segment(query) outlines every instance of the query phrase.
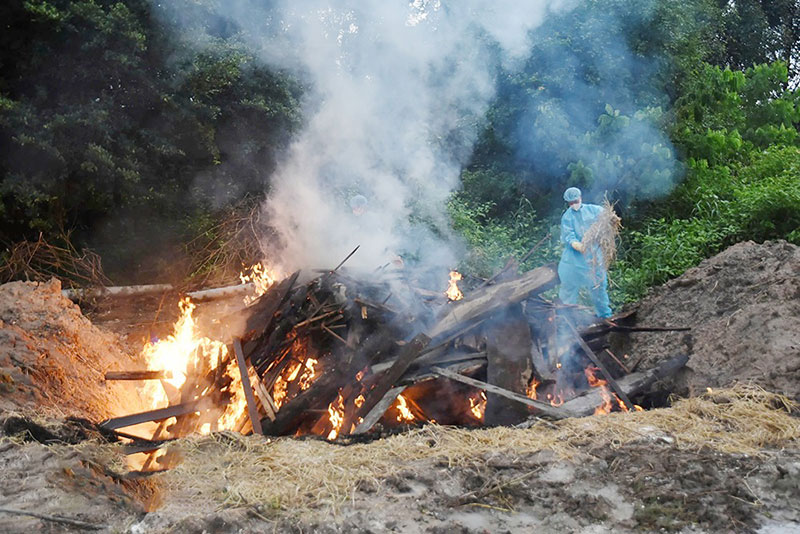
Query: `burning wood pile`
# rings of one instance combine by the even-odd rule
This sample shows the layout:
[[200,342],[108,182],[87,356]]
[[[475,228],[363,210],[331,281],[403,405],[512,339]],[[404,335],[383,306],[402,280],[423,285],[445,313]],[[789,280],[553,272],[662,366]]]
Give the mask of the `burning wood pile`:
[[147,422],[157,425],[148,444],[139,440],[137,451],[155,450],[163,439],[223,429],[274,435],[319,435],[331,440],[411,424],[431,423],[465,425],[518,424],[531,417],[561,418],[639,409],[630,398],[648,391],[654,382],[678,371],[688,359],[680,355],[657,369],[637,373],[634,359],[616,356],[609,347],[608,333],[665,329],[632,326],[633,314],[587,324],[578,322],[583,312],[575,307],[556,304],[539,296],[557,283],[555,268],[546,265],[517,276],[507,271],[464,295],[458,290],[459,273],[452,273],[448,292],[425,291],[404,280],[402,271],[373,276],[370,280],[356,279],[340,266],[302,284],[299,271],[270,287],[241,311],[213,322],[214,338],[228,340],[224,343],[205,338],[188,345],[194,363],[150,359],[152,371],[109,374],[106,379],[147,380],[162,391],[157,401],[168,406],[103,422],[103,426],[130,438],[118,429]]

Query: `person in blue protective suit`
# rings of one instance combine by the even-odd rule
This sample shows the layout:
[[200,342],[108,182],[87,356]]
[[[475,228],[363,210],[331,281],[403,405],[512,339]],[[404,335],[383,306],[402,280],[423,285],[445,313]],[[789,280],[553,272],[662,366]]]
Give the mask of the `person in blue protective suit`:
[[565,192],[563,197],[569,206],[562,216],[560,239],[564,248],[558,267],[558,273],[561,283],[558,296],[565,304],[577,304],[580,288],[586,288],[590,294],[595,307],[596,315],[602,319],[612,316],[607,289],[608,282],[601,250],[596,245],[585,251],[582,241],[584,235],[603,210],[601,206],[582,203],[581,192],[577,187],[570,187]]

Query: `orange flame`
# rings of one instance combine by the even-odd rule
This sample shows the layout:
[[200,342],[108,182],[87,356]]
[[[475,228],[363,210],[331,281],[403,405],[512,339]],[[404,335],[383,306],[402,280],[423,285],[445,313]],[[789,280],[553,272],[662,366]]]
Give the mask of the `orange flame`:
[[309,388],[314,381],[317,377],[316,372],[314,368],[319,361],[313,358],[310,358],[305,361],[303,373],[300,377],[300,390],[304,391]]
[[273,390],[273,398],[276,408],[280,408],[286,399],[287,392],[289,383],[294,381],[299,374],[302,367],[302,364],[298,362],[292,362],[276,380]]
[[558,394],[547,394],[547,398],[552,406],[557,407],[558,407],[564,404],[564,399],[562,395],[557,393]]
[[252,283],[254,287],[254,294],[244,297],[244,302],[247,306],[266,292],[275,282],[277,278],[277,273],[267,268],[261,262],[260,261],[238,275],[242,284]]
[[541,383],[534,377],[532,377],[531,381],[527,388],[526,393],[529,398],[536,401],[538,397],[537,392],[537,388]]
[[593,387],[599,387],[607,385],[607,381],[596,376],[597,371],[599,371],[599,368],[590,366],[584,370],[584,373],[590,386]]
[[327,437],[328,440],[335,440],[339,434],[342,425],[344,421],[344,400],[340,389],[337,399],[329,404],[328,410],[329,418],[332,428]]
[[[588,382],[591,387],[599,387],[601,396],[603,400],[602,404],[595,409],[594,415],[605,415],[611,412],[614,404],[613,403],[612,395],[606,386],[608,381],[596,377],[596,373],[600,368],[589,366],[584,371],[586,377]],[[618,402],[622,404],[614,394],[613,396]]]
[[470,412],[473,417],[482,422],[484,418],[486,406],[487,397],[485,391],[481,390],[478,395],[469,398],[470,406]]
[[404,396],[400,395],[397,399],[397,402],[395,406],[398,412],[397,418],[396,418],[398,422],[402,422],[409,423],[413,422],[415,418],[413,414],[409,408],[408,404]]
[[463,299],[463,294],[458,287],[457,282],[463,278],[460,272],[454,271],[449,272],[449,287],[445,293],[450,301],[455,301]]
[[[172,379],[165,379],[165,382],[177,389],[181,388],[190,376],[202,378],[210,371],[226,363],[225,373],[230,379],[230,384],[224,388],[231,400],[219,418],[217,426],[222,429],[233,430],[246,411],[246,405],[237,364],[233,358],[228,359],[228,350],[224,343],[210,339],[201,335],[193,314],[196,307],[187,296],[178,303],[181,314],[173,329],[173,333],[166,338],[153,343],[149,342],[143,347],[141,354],[149,369],[169,371],[172,375]],[[150,399],[153,409],[167,406],[171,403],[161,382],[149,381],[142,388],[143,395]],[[211,425],[203,425],[198,431],[205,433],[211,432]],[[197,392],[198,396],[206,395],[210,386],[206,385],[205,390]]]

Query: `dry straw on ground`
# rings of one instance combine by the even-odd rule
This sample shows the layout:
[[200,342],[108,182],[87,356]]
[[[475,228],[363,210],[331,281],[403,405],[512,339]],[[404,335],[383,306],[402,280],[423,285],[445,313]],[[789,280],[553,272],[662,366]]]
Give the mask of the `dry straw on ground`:
[[228,434],[181,440],[179,446],[184,461],[163,477],[171,499],[185,500],[195,506],[208,508],[257,504],[278,510],[295,511],[327,505],[334,507],[346,501],[362,482],[376,482],[425,462],[445,463],[450,466],[469,465],[491,454],[522,456],[549,449],[561,457],[569,457],[591,448],[654,440],[667,435],[677,448],[693,450],[708,448],[725,453],[759,454],[766,448],[796,445],[800,439],[800,420],[789,414],[794,408],[786,398],[752,387],[738,387],[676,402],[673,407],[644,412],[563,420],[554,424],[541,422],[527,429],[503,427],[471,430],[429,426],[367,444],[339,445],[317,440],[278,439],[265,442],[261,437],[244,437]]

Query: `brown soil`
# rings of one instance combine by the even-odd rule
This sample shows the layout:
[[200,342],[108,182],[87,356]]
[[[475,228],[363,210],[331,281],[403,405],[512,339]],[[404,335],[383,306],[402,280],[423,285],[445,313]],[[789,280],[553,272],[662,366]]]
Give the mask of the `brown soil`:
[[672,356],[683,353],[690,357],[686,370],[678,377],[676,393],[685,396],[695,395],[711,388],[729,386],[738,382],[754,383],[770,391],[781,393],[800,402],[800,248],[784,241],[762,243],[745,242],[735,245],[655,290],[637,306],[637,322],[642,325],[690,326],[691,332],[636,333],[622,339],[623,351],[639,362],[639,369],[649,369]]
[[145,405],[132,386],[104,382],[104,372],[111,370],[136,369],[137,365],[135,357],[124,350],[117,336],[99,329],[83,316],[79,307],[61,295],[61,283],[55,279],[46,283],[16,282],[0,285],[0,409],[7,411],[22,409],[34,409],[55,415],[86,417],[97,421],[145,409]]

